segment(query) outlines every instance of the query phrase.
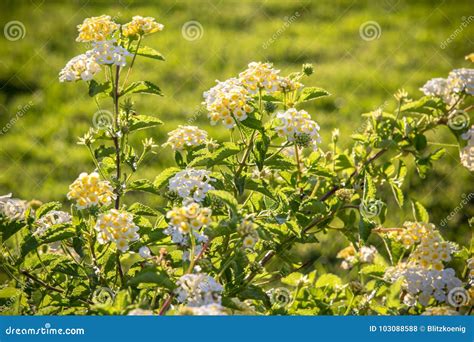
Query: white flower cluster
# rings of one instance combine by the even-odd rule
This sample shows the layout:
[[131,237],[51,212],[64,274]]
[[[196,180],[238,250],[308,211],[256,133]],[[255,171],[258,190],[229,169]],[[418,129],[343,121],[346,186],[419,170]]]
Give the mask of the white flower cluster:
[[183,315],[205,316],[218,316],[227,315],[225,309],[222,305],[214,303],[210,304],[196,307],[185,307],[179,312]]
[[59,82],[71,82],[79,80],[88,81],[92,80],[95,74],[101,71],[100,65],[96,61],[95,57],[89,52],[79,55],[71,59],[66,65],[59,73]]
[[111,40],[98,41],[93,43],[92,44],[93,49],[86,53],[94,57],[97,63],[103,65],[115,65],[121,67],[126,66],[126,57],[130,57],[133,55],[128,50],[123,47],[116,44],[116,40],[113,39]]
[[474,171],[474,126],[472,126],[467,132],[462,135],[462,138],[467,141],[467,145],[461,149],[460,154],[460,156],[461,164],[465,167],[470,171]]
[[[257,94],[261,90],[265,91],[268,93],[272,93],[276,92],[280,90],[280,83],[281,79],[278,74],[279,74],[280,70],[274,69],[271,63],[252,62],[248,64],[248,68],[244,71],[239,74],[239,79],[242,85],[247,88],[250,94]],[[283,83],[284,86],[288,83]]]
[[207,192],[215,188],[209,183],[216,180],[210,177],[212,171],[194,169],[190,168],[181,171],[175,174],[169,181],[169,190],[172,191],[177,192],[180,197],[184,199],[188,199],[192,198],[196,202],[201,202],[205,197]]
[[[469,283],[473,288],[474,286],[474,257],[473,257],[467,260],[467,267],[469,274],[468,272]],[[474,298],[473,299],[474,301]]]
[[70,190],[67,195],[67,199],[72,199],[76,201],[76,207],[79,209],[83,209],[101,205],[106,206],[110,205],[116,196],[113,192],[113,189],[109,182],[100,180],[99,174],[96,172],[90,173],[92,174],[81,173],[77,179],[69,186]]
[[179,302],[187,304],[188,307],[199,307],[212,304],[221,304],[221,295],[223,288],[216,280],[207,274],[198,273],[196,274],[186,274],[180,277],[177,283],[178,287],[175,291],[175,293]]
[[253,249],[255,245],[258,241],[259,239],[258,233],[252,220],[248,219],[244,219],[241,223],[237,229],[237,231],[242,237],[243,238],[242,243],[244,248],[246,248]]
[[236,125],[235,120],[242,121],[246,119],[249,113],[251,113],[253,110],[249,103],[251,99],[246,88],[235,78],[232,78],[222,82],[217,81],[217,85],[203,93],[204,100],[203,104],[205,104],[208,111],[208,116],[211,121],[211,125],[214,125],[220,121],[228,128],[232,128]]
[[[288,141],[293,142],[293,141],[302,146],[312,145],[313,149],[317,149],[317,145],[321,140],[319,133],[320,126],[316,122],[312,120],[310,115],[304,110],[299,111],[295,108],[291,108],[286,111],[278,113],[277,118],[280,122],[282,126],[276,127],[278,134],[283,137],[286,137]],[[308,141],[304,140],[308,139]]]
[[456,94],[458,94],[462,92],[470,95],[474,95],[474,69],[461,68],[459,69],[455,69],[451,71],[446,79],[442,78],[435,78],[428,81],[425,84],[420,90],[427,96],[434,96],[442,98],[447,104],[453,104],[457,98]]
[[137,241],[140,237],[138,233],[139,227],[134,224],[132,214],[114,209],[112,209],[107,212],[99,215],[94,229],[98,232],[97,237],[97,241],[101,244],[105,244],[111,242],[115,242],[117,249],[123,252],[128,251],[130,242]]
[[[192,233],[196,242],[200,244],[207,241],[208,237],[200,232],[201,228],[206,227],[210,224],[212,212],[211,209],[202,207],[197,203],[193,202],[183,203],[183,207],[175,208],[167,212],[166,217],[168,219],[169,225],[164,231],[164,233],[170,236],[173,242],[185,247],[189,246],[190,242],[190,234]],[[197,249],[201,250],[202,246],[196,246]]]
[[410,306],[415,305],[417,300],[423,307],[428,305],[432,296],[439,302],[446,302],[449,291],[456,287],[460,287],[462,285],[462,281],[456,277],[454,269],[448,268],[440,271],[433,269],[427,269],[422,267],[411,265],[402,264],[396,268],[389,269],[386,274],[387,279],[394,281],[398,280],[400,278],[404,278],[404,289],[408,292],[404,299],[404,303]]
[[70,223],[72,219],[71,215],[65,211],[52,210],[46,214],[36,221],[37,228],[35,231],[35,235],[41,236],[44,235],[49,228],[55,225],[62,224]]
[[343,260],[341,263],[341,268],[346,269],[351,269],[355,264],[359,262],[366,263],[373,263],[378,250],[373,246],[362,246],[357,253],[357,251],[352,244],[347,247],[343,249],[338,253],[336,257]]
[[11,198],[12,194],[0,196],[0,214],[6,217],[11,220],[24,220],[26,212],[28,208],[28,202],[26,201],[14,198]]
[[180,125],[178,128],[168,133],[169,137],[167,141],[163,146],[170,146],[173,150],[177,151],[181,151],[187,147],[193,147],[205,144],[207,140],[207,132],[195,126],[184,126]]

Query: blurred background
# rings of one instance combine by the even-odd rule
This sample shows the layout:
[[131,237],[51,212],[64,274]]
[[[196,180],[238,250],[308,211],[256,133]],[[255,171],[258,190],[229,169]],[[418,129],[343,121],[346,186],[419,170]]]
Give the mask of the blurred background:
[[[166,58],[166,63],[138,57],[132,76],[133,80],[146,79],[158,84],[165,93],[164,97],[136,96],[137,112],[157,116],[165,122],[164,126],[147,132],[161,144],[166,140],[167,132],[190,120],[207,130],[214,139],[223,140],[228,139],[228,132],[220,126],[210,127],[205,114],[199,112],[203,92],[213,86],[216,79],[223,80],[236,75],[251,61],[270,61],[285,74],[299,70],[302,63],[313,63],[316,72],[305,84],[326,88],[333,96],[312,103],[306,108],[321,127],[324,150],[329,143],[332,128],[340,127],[342,145],[350,144],[350,135],[364,129],[361,114],[383,106],[387,111],[395,108],[393,92],[404,87],[414,99],[421,96],[420,87],[431,77],[446,77],[451,69],[473,66],[463,57],[474,51],[474,10],[471,0],[443,1],[382,0],[378,1],[176,1],[172,0],[152,1],[49,1],[39,0],[11,1],[3,0],[0,6],[2,30],[0,34],[0,129],[0,195],[12,192],[14,197],[44,201],[57,200],[65,202],[69,184],[83,171],[92,171],[94,167],[85,148],[76,144],[78,136],[82,136],[91,124],[97,106],[87,94],[87,86],[84,82],[60,84],[57,74],[71,58],[87,49],[85,44],[75,42],[77,25],[87,17],[109,14],[119,23],[127,23],[133,15],[152,16],[165,26],[164,31],[147,37],[144,44],[159,50]],[[439,129],[428,141],[447,144],[447,153],[424,182],[412,170],[403,189],[427,208],[434,223],[439,225],[456,207],[461,207],[441,230],[444,236],[466,245],[470,237],[467,220],[473,213],[473,202],[462,204],[463,199],[473,191],[471,174],[459,164],[459,152],[454,137],[445,129]],[[171,149],[163,149],[147,160],[139,178],[153,179],[161,169],[173,163]],[[399,209],[387,193],[385,199],[388,203],[388,224],[399,225],[406,219],[413,219],[409,202],[404,209]],[[19,36],[7,38],[3,29],[12,21],[19,21],[21,30]],[[109,103],[103,102],[102,106],[111,110]]]

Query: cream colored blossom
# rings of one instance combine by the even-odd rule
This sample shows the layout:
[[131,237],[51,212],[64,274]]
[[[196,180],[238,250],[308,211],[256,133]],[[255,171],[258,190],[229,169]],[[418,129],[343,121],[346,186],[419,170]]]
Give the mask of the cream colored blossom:
[[114,242],[118,250],[124,252],[128,250],[130,242],[137,241],[140,237],[138,233],[139,227],[134,224],[132,214],[114,209],[112,209],[107,212],[99,215],[94,229],[98,232],[97,237],[97,241],[101,244],[105,244],[110,242]]
[[244,71],[239,74],[239,79],[242,85],[248,90],[250,94],[258,94],[260,90],[271,94],[280,90],[280,79],[279,75],[280,70],[274,69],[271,63],[252,62],[248,64],[248,68]]
[[0,214],[3,215],[11,220],[23,220],[26,218],[26,214],[28,207],[28,202],[17,198],[12,198],[12,193],[7,195],[0,196]]
[[95,172],[91,173],[92,174],[81,173],[77,179],[69,186],[70,190],[67,195],[67,198],[76,202],[76,207],[79,209],[89,208],[95,206],[107,206],[111,204],[113,199],[117,196],[113,193],[113,189],[109,182],[100,180],[99,174]]
[[190,307],[200,307],[204,305],[215,304],[221,304],[221,294],[224,288],[213,278],[207,274],[199,273],[197,274],[186,274],[180,277],[177,283],[178,287],[175,291],[178,301],[186,304]]
[[316,122],[312,120],[310,115],[304,110],[299,111],[295,108],[291,108],[286,111],[278,113],[277,118],[281,125],[275,128],[277,132],[281,137],[286,137],[288,141],[297,143],[298,145],[303,146],[312,145],[313,149],[317,149],[317,145],[321,140],[319,133],[320,126]]
[[178,128],[168,133],[168,141],[162,146],[170,146],[174,150],[180,151],[188,147],[193,147],[201,145],[206,144],[207,140],[207,132],[195,126],[184,126],[180,125]]
[[46,231],[54,225],[69,223],[71,222],[72,218],[70,214],[62,211],[52,210],[43,216],[35,222],[37,228],[34,234],[40,236],[44,235]]
[[467,145],[461,149],[460,154],[460,158],[461,164],[465,167],[470,171],[474,171],[474,137],[473,128],[471,128],[468,132],[464,133],[467,138]]
[[227,128],[232,128],[236,125],[235,120],[242,121],[246,119],[253,109],[250,105],[250,98],[248,90],[235,78],[232,78],[222,82],[217,81],[217,85],[203,93],[204,100],[203,104],[205,104],[212,125],[214,125],[218,122],[222,122]]
[[440,307],[431,307],[426,309],[421,315],[432,316],[455,316],[460,314],[454,309],[450,307],[446,306],[442,306]]
[[178,195],[184,199],[192,199],[196,202],[200,202],[203,201],[208,191],[215,189],[210,183],[216,180],[210,176],[212,171],[189,168],[176,173],[169,181],[169,190],[177,192]]
[[131,57],[132,55],[128,50],[123,47],[116,44],[116,40],[112,39],[113,40],[105,40],[92,43],[93,49],[89,52],[94,58],[97,63],[103,65],[114,65],[122,67],[127,66],[126,57]]
[[70,82],[80,80],[89,81],[93,79],[94,75],[101,71],[100,65],[96,61],[92,54],[88,52],[89,53],[79,55],[71,59],[61,71],[59,74],[59,82]]
[[244,219],[240,224],[238,228],[237,227],[237,231],[242,237],[242,244],[244,248],[253,249],[255,245],[258,241],[259,240],[258,231],[257,233],[256,227],[253,221],[249,219]]
[[133,16],[132,21],[122,26],[122,34],[126,37],[130,37],[134,38],[140,35],[145,35],[157,32],[163,30],[164,26],[156,21],[154,18],[151,17]]
[[175,207],[167,212],[166,216],[169,226],[164,231],[165,234],[170,235],[173,242],[185,247],[190,246],[190,234],[193,234],[195,241],[199,243],[207,242],[207,236],[201,233],[200,230],[208,226],[211,222],[211,217],[212,213],[211,209],[199,206],[200,204],[193,202],[187,202],[181,207]]
[[112,21],[111,17],[107,15],[101,15],[103,16],[96,17],[86,18],[83,23],[77,26],[79,34],[76,41],[81,42],[93,42],[102,41],[110,38],[113,33],[119,28],[119,25]]

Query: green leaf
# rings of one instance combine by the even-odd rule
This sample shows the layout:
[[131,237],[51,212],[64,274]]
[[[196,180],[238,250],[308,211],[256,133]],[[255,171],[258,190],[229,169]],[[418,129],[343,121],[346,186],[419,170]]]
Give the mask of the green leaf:
[[[146,46],[141,46],[138,48],[137,55],[153,59],[164,61],[165,59],[163,55],[161,53],[154,49],[150,47]],[[129,52],[135,53],[136,49],[136,46],[132,46],[129,50],[131,51]]]
[[412,199],[412,208],[414,217],[416,221],[422,222],[429,223],[429,215],[427,211],[423,205],[419,202],[416,200]]
[[238,203],[237,201],[232,194],[226,191],[220,190],[211,190],[207,193],[212,197],[213,197],[218,200],[221,201],[227,205],[234,213],[238,213]]
[[50,227],[43,236],[38,236],[30,234],[26,235],[21,245],[21,257],[24,258],[27,254],[41,246],[50,243],[67,239],[75,236],[76,234],[75,229],[68,224],[58,224]]
[[258,130],[262,130],[263,129],[261,121],[256,118],[253,116],[249,115],[246,119],[240,122],[242,124],[247,127]]
[[444,148],[440,148],[434,151],[434,152],[430,154],[430,157],[429,157],[431,161],[436,161],[440,159],[445,155],[446,151]]
[[389,183],[391,187],[395,199],[399,207],[402,207],[404,202],[404,196],[403,192],[399,186],[397,185],[393,179],[389,179]]
[[414,142],[415,148],[419,151],[420,151],[426,148],[427,144],[427,140],[425,136],[423,134],[419,134],[415,136]]
[[385,272],[386,267],[382,265],[377,265],[373,264],[375,265],[368,265],[363,267],[360,271],[361,274],[366,275],[383,276]]
[[416,101],[409,102],[401,106],[401,112],[411,112],[427,114],[431,114],[437,111],[442,111],[444,105],[441,99],[425,96]]
[[161,194],[158,188],[150,181],[146,179],[139,179],[141,180],[136,180],[130,183],[127,187],[127,191],[139,191],[146,192],[158,195]]
[[155,179],[153,183],[154,187],[158,189],[160,189],[165,186],[168,182],[170,178],[171,178],[177,173],[182,170],[173,166],[162,171]]
[[275,200],[276,202],[276,197],[272,194],[267,185],[262,184],[262,181],[259,180],[247,179],[245,183],[245,188],[262,193],[264,195]]
[[105,157],[111,156],[115,154],[115,148],[111,146],[100,145],[100,146],[95,149],[94,152],[96,159],[100,160]]
[[151,82],[147,81],[137,81],[129,85],[126,89],[122,91],[121,96],[123,95],[137,93],[143,93],[156,95],[160,96],[164,96],[160,88],[156,85]]
[[265,306],[269,307],[272,305],[268,296],[262,288],[256,286],[250,285],[238,294],[239,299],[243,300],[248,299],[252,299],[256,300],[261,301],[263,302]]
[[197,157],[191,162],[187,165],[191,167],[200,166],[206,166],[209,168],[213,166],[218,165],[227,159],[231,156],[238,154],[240,152],[240,148],[236,144],[229,142],[225,142],[222,146],[215,151],[211,153],[207,153],[201,156]]
[[128,212],[138,215],[149,216],[156,216],[160,215],[159,211],[156,210],[141,203],[137,202],[135,202],[128,208]]
[[319,288],[325,287],[334,288],[342,284],[342,280],[336,275],[329,273],[328,273],[321,275],[317,280],[314,287]]
[[133,131],[145,129],[158,126],[163,124],[163,122],[157,118],[152,116],[142,115],[136,115],[131,118],[130,127],[129,126],[129,131]]
[[353,169],[354,167],[348,156],[344,154],[339,154],[336,159],[335,162],[335,170],[338,171],[349,169]]
[[142,283],[149,283],[156,284],[167,289],[172,290],[176,288],[175,284],[168,276],[164,271],[159,270],[154,267],[149,267],[144,269],[127,282],[129,286],[136,286]]
[[110,95],[112,91],[112,84],[109,80],[103,83],[99,83],[95,80],[91,80],[89,84],[89,90],[88,92],[90,97],[93,97],[99,94],[101,94]]
[[14,298],[18,296],[22,293],[22,290],[17,288],[11,287],[0,288],[0,299],[9,299]]
[[362,217],[359,221],[359,234],[361,238],[363,241],[367,241],[370,235],[372,230],[375,226],[375,225],[373,222],[367,221],[363,218]]
[[61,209],[62,205],[60,202],[54,201],[56,202],[49,202],[42,205],[36,210],[36,219],[38,219],[42,217],[49,212],[53,210],[57,210]]
[[301,92],[301,94],[298,100],[300,102],[304,102],[313,100],[322,97],[328,96],[331,94],[325,90],[321,88],[313,87],[305,87]]

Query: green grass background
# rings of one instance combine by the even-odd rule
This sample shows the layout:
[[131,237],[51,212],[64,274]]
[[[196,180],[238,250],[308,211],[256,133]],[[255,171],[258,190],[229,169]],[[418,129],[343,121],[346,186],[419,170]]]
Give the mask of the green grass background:
[[[164,126],[148,132],[161,144],[166,140],[166,132],[194,117],[202,99],[202,93],[213,85],[216,79],[224,80],[237,74],[251,61],[271,61],[285,73],[299,70],[302,63],[314,63],[315,73],[305,84],[326,88],[333,96],[313,103],[306,108],[322,127],[323,149],[329,144],[331,130],[338,126],[341,131],[341,145],[350,143],[349,136],[363,126],[361,114],[383,105],[389,110],[394,108],[393,93],[402,86],[415,98],[421,95],[419,89],[431,77],[445,77],[453,68],[472,67],[463,57],[473,51],[474,20],[460,31],[461,23],[474,14],[472,1],[413,1],[391,0],[369,1],[130,1],[2,1],[0,8],[2,27],[11,20],[20,20],[26,28],[25,38],[11,42],[0,34],[0,128],[14,119],[18,110],[32,101],[33,105],[0,139],[0,194],[12,192],[17,198],[66,201],[67,188],[80,172],[93,170],[93,165],[85,148],[76,144],[77,138],[88,130],[96,107],[83,83],[59,84],[57,74],[70,58],[86,50],[86,45],[75,42],[77,25],[86,17],[108,14],[123,24],[134,15],[152,16],[165,25],[165,31],[146,38],[145,44],[157,49],[167,58],[166,63],[139,58],[132,76],[133,80],[146,79],[158,84],[166,94],[164,98],[143,95],[136,98],[137,112],[158,117],[165,122]],[[403,189],[427,207],[434,223],[438,223],[460,204],[463,195],[472,191],[472,175],[459,165],[458,148],[447,146],[447,154],[424,182],[412,171]],[[463,244],[468,242],[467,218],[474,213],[471,203],[464,206],[443,230],[443,234]],[[147,160],[140,176],[153,179],[162,168],[173,163],[169,148]],[[398,209],[387,191],[389,224],[400,224],[406,219],[412,219],[410,208]],[[366,21],[376,21],[382,29],[379,39],[367,42],[359,36],[359,27]],[[203,26],[203,36],[194,42],[184,39],[181,32],[184,23],[197,20]],[[228,139],[228,131],[221,126],[210,127],[206,115],[199,115],[195,123],[208,130],[211,136],[219,140]],[[444,129],[440,129],[428,140],[450,144],[457,143]],[[457,30],[456,35],[444,50],[440,45]],[[111,109],[110,103],[102,103],[105,108]],[[276,34],[274,43],[267,42]]]

